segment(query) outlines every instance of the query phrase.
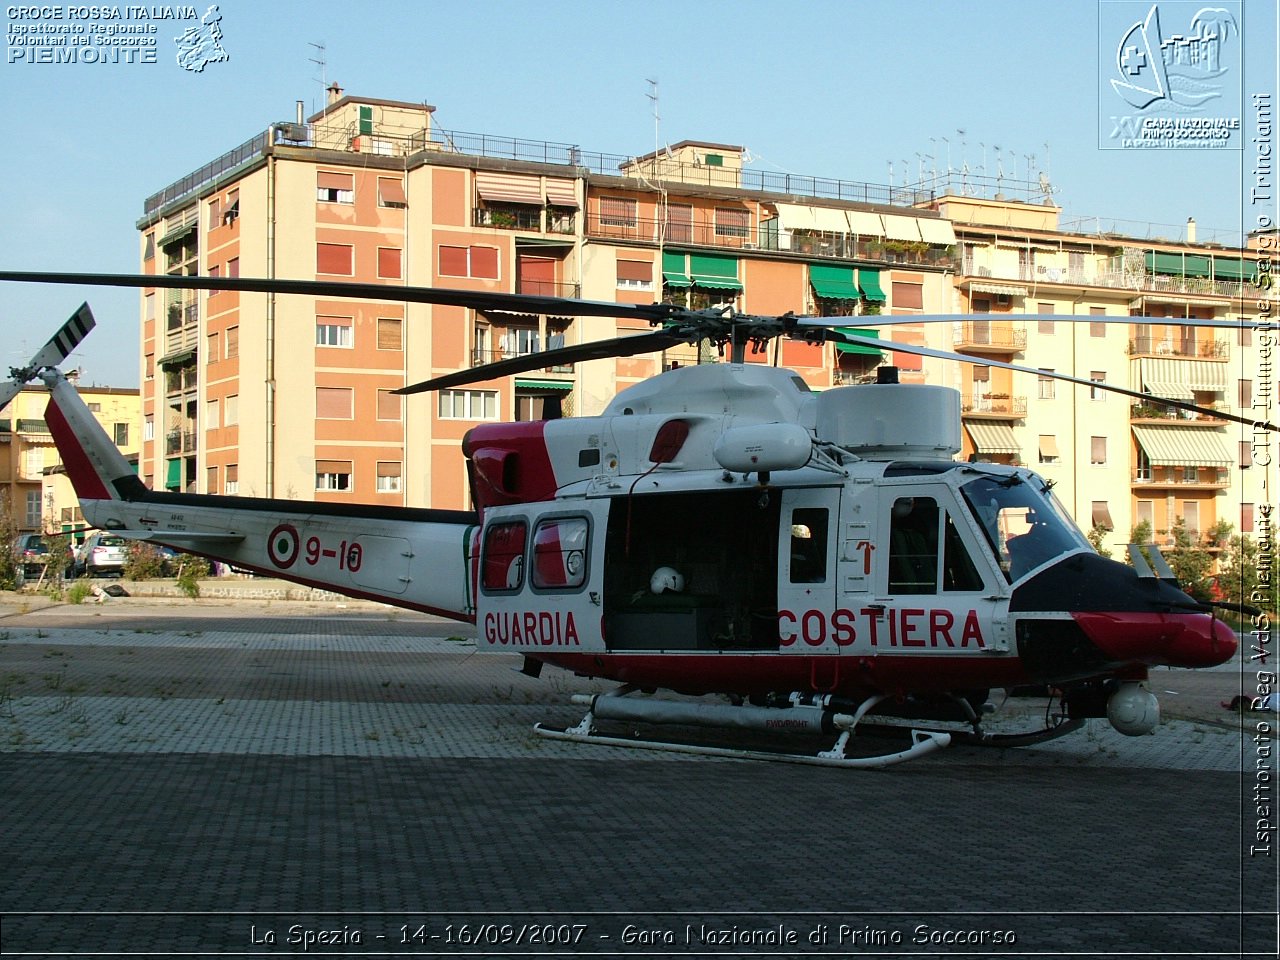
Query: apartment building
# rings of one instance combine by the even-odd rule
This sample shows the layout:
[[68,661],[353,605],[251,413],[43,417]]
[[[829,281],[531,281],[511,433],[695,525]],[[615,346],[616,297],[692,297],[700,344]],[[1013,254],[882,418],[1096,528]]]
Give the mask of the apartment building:
[[[399,386],[488,361],[648,330],[625,320],[491,312],[405,302],[397,287],[424,286],[555,295],[627,303],[674,302],[697,309],[727,302],[748,313],[849,317],[846,327],[962,353],[973,361],[962,365],[857,346],[780,341],[747,359],[792,367],[817,390],[867,379],[884,362],[899,366],[904,380],[952,385],[963,395],[965,458],[1029,464],[1049,477],[1082,527],[1102,526],[1118,544],[1141,519],[1166,532],[1178,517],[1200,534],[1223,518],[1246,530],[1263,493],[1234,425],[994,366],[1000,360],[1248,414],[1258,355],[1247,334],[1189,327],[1189,319],[1248,320],[1258,251],[1215,247],[1188,237],[1164,243],[1062,228],[1059,208],[1028,191],[1010,201],[971,187],[912,189],[757,171],[740,145],[686,140],[640,158],[590,153],[576,146],[440,130],[429,105],[347,96],[335,87],[323,112],[278,124],[148,199],[139,226],[143,272],[360,281],[387,287],[386,298],[358,300],[225,292],[144,291],[141,475],[152,485],[169,489],[413,506],[462,507],[468,496],[460,440],[476,421],[595,414],[621,389],[671,366],[719,359],[706,343],[652,355],[578,364],[405,399],[390,394]],[[957,314],[952,323],[904,323],[911,314]],[[1137,316],[1133,324],[1094,321]]]
[[[77,501],[64,475],[57,472],[61,462],[44,417],[49,392],[42,383],[26,385],[0,413],[0,496],[6,499],[18,532],[72,533],[85,527]],[[78,389],[88,406],[124,454],[136,456],[138,449],[139,393],[137,389],[78,385]]]

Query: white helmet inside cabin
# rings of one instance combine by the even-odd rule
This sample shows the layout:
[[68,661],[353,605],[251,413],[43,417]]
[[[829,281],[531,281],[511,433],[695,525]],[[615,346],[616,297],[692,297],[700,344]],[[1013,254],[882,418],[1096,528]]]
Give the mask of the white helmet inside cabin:
[[654,571],[650,581],[650,589],[653,594],[660,594],[668,590],[675,592],[683,592],[685,585],[684,576],[673,568],[667,566],[663,566]]

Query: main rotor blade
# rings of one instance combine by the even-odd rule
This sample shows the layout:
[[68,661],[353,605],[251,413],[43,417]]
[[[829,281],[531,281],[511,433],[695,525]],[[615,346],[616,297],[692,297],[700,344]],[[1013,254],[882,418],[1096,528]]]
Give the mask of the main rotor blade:
[[143,288],[152,287],[171,289],[217,290],[422,303],[528,314],[550,314],[560,316],[588,316],[639,319],[654,323],[677,319],[689,313],[685,308],[667,304],[630,304],[525,294],[335,281],[295,280],[273,278],[103,274],[14,271],[0,271],[0,281]]
[[1109,316],[1054,314],[973,313],[965,314],[880,314],[839,317],[796,317],[798,325],[809,328],[894,326],[918,323],[968,323],[977,322],[1030,324],[1045,321],[1065,323],[1096,323],[1129,325],[1142,324],[1164,324],[1183,327],[1216,328],[1235,330],[1246,329],[1252,330],[1261,323],[1247,320],[1219,320],[1146,316]]
[[1049,370],[1039,369],[919,346],[874,338],[831,331],[826,334],[828,339],[846,343],[873,347],[883,350],[892,350],[921,356],[998,368],[1041,376],[1128,396],[1149,403],[1153,402],[1240,423],[1256,429],[1280,432],[1280,428],[1269,422],[1261,422],[1186,402],[1139,392],[1098,381],[1087,380]]
[[78,345],[97,324],[88,303],[83,303],[80,307],[50,339],[32,360],[31,367],[38,370],[48,366],[57,366],[74,351]]
[[622,357],[654,352],[689,342],[697,336],[681,328],[669,328],[648,333],[538,352],[503,360],[448,374],[392,391],[400,395],[409,395],[479,382],[554,366],[566,365],[589,360]]

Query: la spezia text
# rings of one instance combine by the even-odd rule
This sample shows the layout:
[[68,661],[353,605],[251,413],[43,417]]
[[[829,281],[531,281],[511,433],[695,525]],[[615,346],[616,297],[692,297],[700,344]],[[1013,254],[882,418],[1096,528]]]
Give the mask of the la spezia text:
[[389,943],[404,946],[431,944],[446,947],[532,946],[561,948],[595,942],[635,948],[768,947],[870,947],[909,944],[925,946],[1010,946],[1018,943],[1016,931],[1006,928],[963,927],[945,928],[921,923],[905,929],[863,925],[819,923],[805,930],[784,924],[759,927],[733,924],[692,923],[671,927],[630,924],[606,933],[594,931],[586,923],[471,923],[438,925],[402,925],[387,933],[346,925],[323,928],[297,924],[281,929],[251,925],[249,935],[250,946],[288,946],[305,952],[333,947]]

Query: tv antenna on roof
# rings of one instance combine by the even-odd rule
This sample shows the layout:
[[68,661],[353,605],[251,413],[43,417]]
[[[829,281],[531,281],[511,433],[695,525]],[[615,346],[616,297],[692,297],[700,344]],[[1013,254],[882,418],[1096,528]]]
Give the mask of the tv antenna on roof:
[[308,42],[317,52],[317,57],[310,58],[310,62],[319,66],[321,75],[318,80],[322,88],[322,113],[327,114],[328,99],[327,88],[327,75],[326,44],[322,41],[318,43],[314,42]]

